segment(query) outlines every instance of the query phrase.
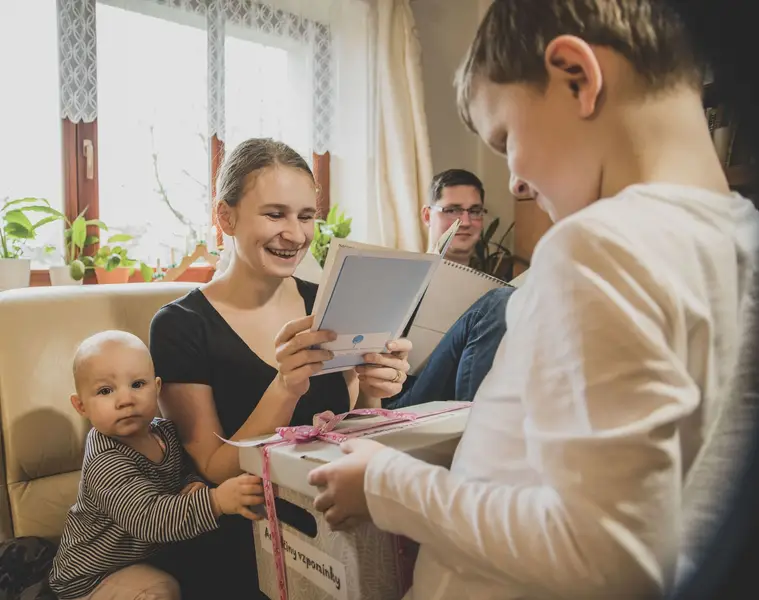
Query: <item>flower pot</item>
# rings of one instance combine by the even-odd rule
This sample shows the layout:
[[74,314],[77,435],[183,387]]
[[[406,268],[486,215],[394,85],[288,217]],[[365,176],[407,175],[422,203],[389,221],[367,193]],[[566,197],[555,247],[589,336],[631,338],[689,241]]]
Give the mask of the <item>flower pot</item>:
[[0,292],[11,289],[29,287],[30,283],[31,267],[31,259],[0,259]]
[[127,283],[129,278],[130,268],[126,267],[118,267],[108,272],[105,268],[100,267],[96,267],[95,270],[96,277],[99,284],[114,284]]
[[83,283],[83,279],[75,280],[70,276],[70,268],[67,264],[63,266],[50,266],[49,271],[51,285],[56,286],[67,286],[80,285]]

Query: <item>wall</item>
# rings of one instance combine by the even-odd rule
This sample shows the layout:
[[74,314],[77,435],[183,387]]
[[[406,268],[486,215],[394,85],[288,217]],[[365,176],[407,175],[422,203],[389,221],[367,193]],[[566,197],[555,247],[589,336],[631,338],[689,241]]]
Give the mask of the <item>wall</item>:
[[508,190],[509,172],[504,159],[496,155],[475,135],[469,132],[459,118],[456,107],[453,83],[454,75],[475,33],[481,19],[491,0],[412,0],[411,4],[421,42],[424,91],[434,173],[450,168],[464,168],[475,172],[483,181],[486,191],[486,204],[491,217],[499,217],[503,230],[513,221],[514,209],[514,200]]

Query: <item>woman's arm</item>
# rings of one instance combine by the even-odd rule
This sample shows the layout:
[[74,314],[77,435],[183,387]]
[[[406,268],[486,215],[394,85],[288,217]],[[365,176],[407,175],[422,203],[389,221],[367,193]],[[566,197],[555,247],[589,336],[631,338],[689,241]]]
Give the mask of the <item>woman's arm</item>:
[[[176,424],[182,443],[194,462],[200,474],[207,480],[218,484],[241,473],[239,465],[239,450],[235,447],[224,443],[216,436],[223,434],[210,385],[171,383],[163,386],[160,398],[161,413]],[[247,439],[272,432],[278,427],[288,425],[299,397],[288,392],[277,376],[268,388],[254,410],[245,422],[232,436],[232,440]]]
[[[311,316],[287,323],[275,339],[278,373],[243,425],[231,436],[231,440],[241,440],[271,433],[278,427],[289,425],[297,401],[308,390],[310,377],[322,368],[323,362],[332,358],[332,352],[311,348],[331,340],[335,335],[327,331],[310,332]],[[208,481],[220,483],[241,473],[237,448],[224,443],[217,437],[222,431],[211,387],[205,384],[191,383],[165,383],[161,392],[160,401],[162,414],[176,424],[181,441],[195,463],[199,473]]]

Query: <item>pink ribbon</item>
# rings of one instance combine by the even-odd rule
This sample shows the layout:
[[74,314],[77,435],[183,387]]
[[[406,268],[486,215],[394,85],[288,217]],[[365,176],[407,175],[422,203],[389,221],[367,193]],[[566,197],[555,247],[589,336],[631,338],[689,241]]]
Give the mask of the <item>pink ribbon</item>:
[[[263,484],[265,504],[272,535],[272,547],[277,575],[277,581],[280,600],[288,600],[285,560],[282,545],[282,538],[274,500],[275,496],[270,476],[270,449],[276,446],[306,443],[317,440],[339,444],[349,439],[400,423],[413,421],[460,410],[468,406],[459,405],[442,410],[422,414],[381,409],[357,409],[338,415],[328,412],[317,414],[314,426],[277,427],[276,432],[281,438],[264,444],[262,448],[263,460]],[[398,551],[401,594],[408,590],[410,578],[404,567],[409,563],[403,559],[409,552],[408,540],[397,535],[396,542]],[[360,416],[387,416],[385,421],[342,429],[340,432],[333,431],[338,424],[346,418],[353,415]]]

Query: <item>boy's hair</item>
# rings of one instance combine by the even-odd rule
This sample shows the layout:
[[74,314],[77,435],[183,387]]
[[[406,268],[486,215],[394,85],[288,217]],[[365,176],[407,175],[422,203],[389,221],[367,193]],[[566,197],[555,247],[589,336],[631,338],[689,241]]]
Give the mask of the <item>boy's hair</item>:
[[474,187],[478,192],[483,205],[485,200],[485,194],[484,187],[481,180],[472,172],[462,169],[449,169],[434,176],[431,183],[429,193],[429,204],[433,205],[441,199],[444,188],[459,186],[469,186]]
[[684,24],[673,9],[663,0],[494,0],[483,20],[456,76],[457,99],[460,115],[469,128],[474,130],[469,112],[473,81],[480,76],[496,84],[519,83],[532,84],[543,90],[549,76],[545,66],[545,50],[551,41],[561,35],[573,35],[592,45],[608,47],[625,57],[652,91],[658,91],[683,82],[698,89],[702,81],[699,63]]

